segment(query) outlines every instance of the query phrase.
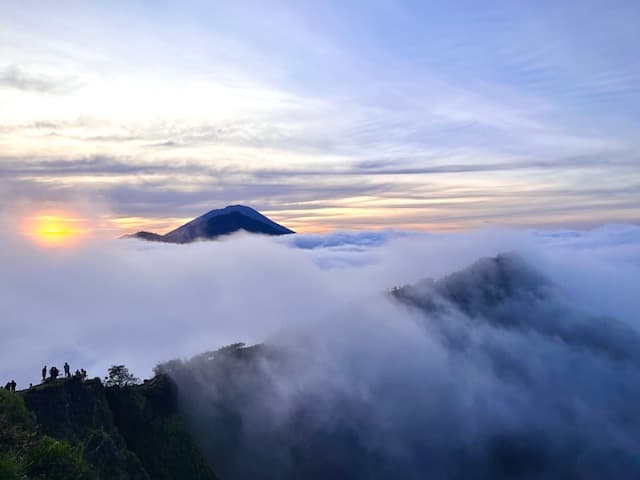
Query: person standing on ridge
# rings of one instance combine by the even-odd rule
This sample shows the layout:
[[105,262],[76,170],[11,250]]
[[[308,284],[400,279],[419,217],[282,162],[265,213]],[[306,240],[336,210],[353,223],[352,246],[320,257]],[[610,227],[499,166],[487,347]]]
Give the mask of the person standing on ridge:
[[41,372],[42,374],[42,382],[44,383],[46,380],[47,369],[46,365],[44,365]]
[[11,392],[16,392],[16,385],[17,385],[15,381],[16,380],[12,380],[10,384],[11,388]]
[[70,373],[70,367],[68,363],[66,361],[63,368],[64,368],[65,377],[68,378],[71,376]]

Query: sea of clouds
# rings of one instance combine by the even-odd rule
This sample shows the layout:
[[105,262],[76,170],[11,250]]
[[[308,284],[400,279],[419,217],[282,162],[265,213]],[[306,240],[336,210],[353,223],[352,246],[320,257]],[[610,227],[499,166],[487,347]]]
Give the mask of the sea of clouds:
[[[111,364],[124,364],[141,377],[148,377],[157,363],[176,358],[185,358],[234,342],[267,343],[291,361],[262,364],[258,390],[251,379],[236,386],[246,401],[233,407],[242,427],[238,454],[271,472],[266,478],[283,478],[316,473],[341,478],[331,467],[348,461],[336,455],[340,448],[355,452],[360,458],[342,478],[423,477],[425,470],[434,478],[535,478],[624,476],[640,473],[637,453],[640,447],[640,226],[612,225],[585,231],[557,230],[487,230],[450,234],[385,231],[268,237],[238,234],[216,241],[173,246],[131,239],[91,241],[71,249],[41,249],[10,235],[2,239],[0,289],[0,379],[16,378],[20,387],[39,380],[40,367],[69,362],[72,369],[83,367],[93,376],[103,376]],[[202,384],[188,394],[198,409],[220,404],[219,390],[202,371]],[[257,472],[242,470],[252,462],[218,465],[229,478],[252,478]],[[495,270],[495,261],[476,261],[503,253],[516,261],[509,274]],[[294,466],[286,456],[301,444],[307,467]],[[304,446],[329,456],[317,465],[304,455]],[[385,292],[408,284],[403,301]],[[336,431],[347,444],[331,449]],[[496,285],[508,285],[502,298]],[[193,411],[202,418],[213,412]]]
[[94,240],[69,249],[41,249],[17,236],[5,235],[0,242],[0,317],[3,345],[0,351],[0,379],[14,377],[22,384],[38,381],[41,365],[60,365],[67,360],[74,368],[85,367],[92,375],[101,376],[112,363],[124,363],[140,376],[149,376],[155,363],[177,357],[187,357],[234,341],[261,342],[283,330],[325,321],[347,306],[366,303],[368,299],[392,287],[413,283],[424,278],[438,278],[466,267],[481,257],[515,251],[555,283],[568,300],[586,312],[611,316],[640,329],[640,296],[636,294],[640,278],[640,226],[615,224],[588,231],[545,231],[489,230],[452,234],[428,234],[394,231],[360,232],[272,237],[239,234],[217,241],[179,246],[133,240]]

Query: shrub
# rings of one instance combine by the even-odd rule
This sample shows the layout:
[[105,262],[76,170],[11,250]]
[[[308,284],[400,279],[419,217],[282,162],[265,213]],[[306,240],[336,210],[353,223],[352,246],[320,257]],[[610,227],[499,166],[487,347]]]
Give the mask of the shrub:
[[129,372],[128,368],[123,365],[114,365],[108,369],[108,375],[105,379],[105,384],[107,387],[111,387],[115,386],[120,387],[124,387],[139,384],[141,380]]
[[25,473],[30,476],[43,476],[48,479],[53,480],[71,480],[79,478],[86,469],[80,446],[72,446],[66,442],[56,440],[49,437],[44,437],[28,451],[24,462],[25,466]]
[[31,425],[34,421],[34,417],[27,409],[22,398],[18,395],[10,392],[4,389],[0,389],[0,416],[2,416],[10,423],[22,425]]

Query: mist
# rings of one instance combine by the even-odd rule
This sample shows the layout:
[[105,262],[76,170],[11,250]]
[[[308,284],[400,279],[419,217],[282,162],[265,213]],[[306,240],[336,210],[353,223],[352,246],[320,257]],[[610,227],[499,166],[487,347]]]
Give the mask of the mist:
[[585,232],[483,231],[443,235],[391,231],[292,236],[278,239],[240,234],[217,241],[184,246],[150,243],[134,240],[93,240],[70,249],[42,249],[6,232],[1,241],[0,312],[5,347],[0,352],[0,375],[15,377],[22,382],[37,381],[42,364],[72,363],[100,376],[112,362],[125,362],[141,376],[149,375],[155,363],[175,357],[187,357],[234,341],[261,342],[283,330],[292,330],[304,325],[323,323],[348,305],[363,303],[392,287],[413,283],[424,278],[439,278],[469,265],[482,257],[515,251],[553,280],[573,304],[593,313],[613,316],[637,327],[640,300],[635,293],[640,267],[640,228],[635,226],[612,226]]
[[[640,226],[614,224],[589,231],[488,230],[442,235],[394,231],[299,235],[277,238],[238,234],[216,241],[177,246],[132,240],[94,240],[72,249],[38,249],[11,235],[3,237],[0,252],[0,320],[1,324],[0,379],[15,378],[21,388],[39,381],[40,367],[70,362],[72,370],[85,367],[91,376],[103,376],[111,364],[125,364],[140,377],[150,377],[155,365],[175,358],[173,375],[183,391],[185,413],[202,428],[199,441],[215,469],[226,478],[291,478],[306,474],[332,475],[336,478],[380,478],[395,475],[414,478],[477,478],[578,476],[584,479],[639,474],[640,424],[640,343],[639,336]],[[234,342],[260,345],[247,364],[219,356],[189,358]],[[233,409],[235,450],[220,457],[219,444],[206,436],[228,420],[229,407]]]

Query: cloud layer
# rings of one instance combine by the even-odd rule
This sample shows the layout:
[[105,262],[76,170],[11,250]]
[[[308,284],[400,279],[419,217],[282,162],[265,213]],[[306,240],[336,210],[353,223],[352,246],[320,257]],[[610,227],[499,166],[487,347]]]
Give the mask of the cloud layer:
[[[284,330],[261,346],[199,355],[186,363],[172,362],[163,366],[180,384],[184,408],[212,465],[226,478],[420,478],[465,479],[634,477],[640,470],[637,454],[640,419],[637,409],[640,393],[640,338],[637,300],[617,305],[630,323],[588,309],[588,302],[578,301],[587,291],[574,296],[515,253],[482,259],[463,270],[434,281],[424,280],[386,294],[363,297],[335,311],[329,318]],[[592,233],[590,255],[600,257],[592,242],[604,232],[637,245],[638,228]],[[632,277],[621,273],[613,290],[600,283],[600,289],[631,292],[639,271],[637,262]],[[568,266],[552,253],[547,275]],[[588,261],[581,266],[584,282],[594,271]],[[633,247],[627,253],[637,255]]]
[[[220,419],[220,389],[245,400],[232,404],[240,424],[234,453],[256,461],[234,464],[232,452],[217,460],[216,437],[201,437],[205,450],[229,479],[256,474],[242,468],[260,466],[277,477],[314,472],[342,474],[326,470],[346,462],[334,445],[354,454],[349,472],[369,478],[396,471],[408,478],[430,470],[435,478],[455,478],[473,470],[480,479],[522,473],[554,475],[579,473],[582,479],[636,472],[638,427],[640,302],[634,289],[640,279],[640,228],[622,224],[589,231],[483,231],[446,235],[399,232],[350,232],[270,238],[239,234],[220,241],[183,245],[165,245],[132,240],[90,242],[71,250],[39,250],[10,235],[2,238],[0,287],[3,348],[0,352],[0,378],[16,378],[20,388],[38,380],[42,364],[86,368],[91,376],[102,376],[112,363],[125,364],[139,376],[149,376],[155,364],[174,358],[184,358],[237,341],[266,343],[267,355],[260,354],[253,370],[240,363],[237,378],[216,377],[207,363],[177,377],[190,402],[187,409],[210,432]],[[499,261],[485,260],[461,274],[446,276],[499,252],[516,252]],[[290,454],[298,445],[301,464],[293,465]],[[385,293],[389,287],[409,285],[392,295]]]
[[[33,379],[39,363],[56,361],[59,354],[73,357],[73,361],[102,370],[109,361],[125,361],[145,375],[155,363],[168,357],[189,355],[230,341],[260,342],[291,322],[320,321],[351,302],[394,286],[407,284],[426,277],[438,278],[475,262],[479,257],[515,250],[560,283],[572,300],[591,312],[613,316],[636,326],[639,304],[631,288],[620,288],[618,284],[632,286],[638,271],[639,246],[637,226],[604,227],[587,233],[570,231],[502,232],[483,231],[456,235],[430,235],[389,231],[296,236],[276,240],[242,235],[224,241],[195,244],[189,247],[151,244],[137,241],[93,241],[71,250],[41,250],[8,233],[2,238],[2,318],[5,332],[13,341],[2,353],[2,365],[10,365],[16,377]],[[36,350],[36,359],[23,353]]]

